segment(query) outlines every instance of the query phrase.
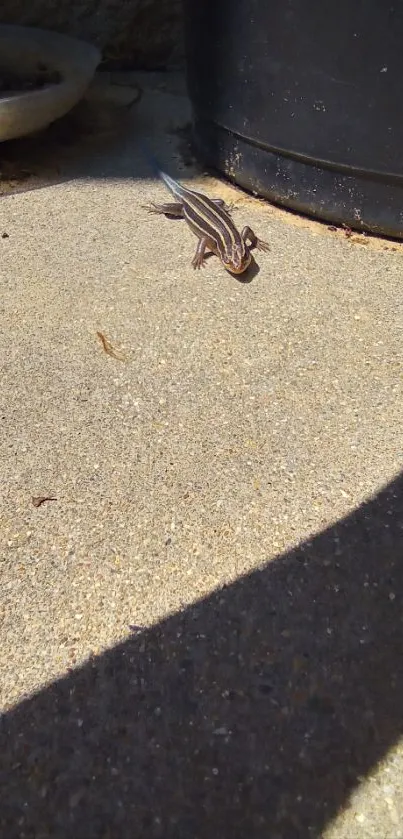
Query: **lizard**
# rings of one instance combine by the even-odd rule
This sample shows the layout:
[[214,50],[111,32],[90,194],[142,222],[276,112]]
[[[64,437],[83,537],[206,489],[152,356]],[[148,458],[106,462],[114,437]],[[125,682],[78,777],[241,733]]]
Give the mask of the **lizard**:
[[252,259],[251,249],[256,248],[262,251],[269,251],[269,245],[257,237],[250,227],[246,225],[240,233],[230,215],[230,209],[221,198],[212,198],[183,186],[162,170],[154,159],[147,155],[156,172],[176,200],[175,203],[151,204],[147,208],[151,213],[163,214],[169,217],[184,218],[199,240],[197,248],[192,263],[193,269],[199,269],[203,266],[207,250],[211,251],[219,257],[225,269],[232,274],[242,274],[251,263]]

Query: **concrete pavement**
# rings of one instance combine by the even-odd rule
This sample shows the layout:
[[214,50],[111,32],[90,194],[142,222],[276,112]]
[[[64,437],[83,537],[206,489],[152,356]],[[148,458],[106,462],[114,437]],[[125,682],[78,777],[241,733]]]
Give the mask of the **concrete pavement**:
[[[151,75],[141,103],[126,114],[118,132],[113,107],[109,129],[64,149],[58,174],[45,172],[50,182],[42,189],[9,197],[1,203],[1,247],[0,354],[1,601],[3,611],[0,660],[3,714],[80,664],[130,636],[129,624],[147,628],[272,561],[345,517],[394,478],[402,469],[402,289],[403,245],[335,231],[279,210],[181,165],[181,142],[176,132],[187,123],[190,110],[179,79]],[[166,198],[165,188],[152,179],[136,150],[136,135],[147,130],[169,169],[208,192],[234,201],[238,225],[249,224],[271,245],[271,253],[257,255],[258,273],[246,284],[228,275],[214,256],[198,274],[190,267],[196,241],[184,223],[146,214],[142,205]],[[398,749],[376,774],[356,789],[352,802],[322,834],[331,839],[403,836],[402,756]],[[118,358],[107,354],[97,333],[102,333],[116,349]],[[306,837],[307,832],[283,833],[279,827],[270,835]],[[32,496],[56,498],[34,507]],[[391,588],[391,604],[403,594]]]

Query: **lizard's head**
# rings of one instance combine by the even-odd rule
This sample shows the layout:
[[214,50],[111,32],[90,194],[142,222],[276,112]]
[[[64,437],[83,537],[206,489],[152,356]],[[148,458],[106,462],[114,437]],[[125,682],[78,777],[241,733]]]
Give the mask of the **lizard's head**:
[[241,242],[233,245],[231,249],[226,250],[222,258],[223,265],[231,274],[241,274],[248,268],[252,260],[252,256],[250,250],[242,239]]

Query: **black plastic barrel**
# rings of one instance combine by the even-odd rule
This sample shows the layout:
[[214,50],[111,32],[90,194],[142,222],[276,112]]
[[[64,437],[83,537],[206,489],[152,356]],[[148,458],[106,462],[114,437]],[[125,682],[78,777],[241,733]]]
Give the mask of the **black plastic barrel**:
[[194,113],[194,142],[202,159],[239,185],[278,204],[327,220],[366,230],[403,238],[403,0],[266,0],[185,0],[185,9],[188,85]]

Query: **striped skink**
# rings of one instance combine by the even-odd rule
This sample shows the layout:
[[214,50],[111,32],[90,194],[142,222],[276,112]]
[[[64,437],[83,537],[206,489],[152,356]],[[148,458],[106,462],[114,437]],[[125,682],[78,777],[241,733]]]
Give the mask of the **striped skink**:
[[160,169],[155,160],[147,155],[152,164],[154,169],[176,200],[176,203],[153,204],[147,208],[151,212],[164,214],[168,216],[184,218],[199,239],[199,241],[192,264],[195,269],[200,269],[204,264],[206,252],[211,251],[219,257],[225,269],[233,274],[241,274],[247,269],[252,260],[251,248],[256,248],[262,251],[269,251],[269,244],[259,239],[249,226],[244,227],[241,234],[237,229],[229,213],[229,209],[222,199],[210,198],[200,193],[184,187]]

